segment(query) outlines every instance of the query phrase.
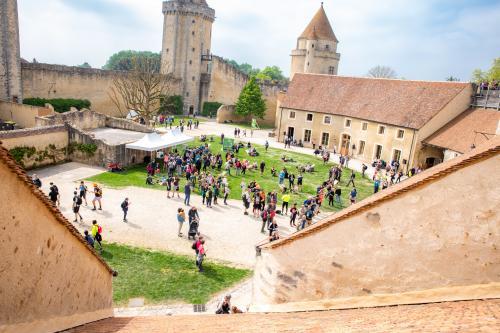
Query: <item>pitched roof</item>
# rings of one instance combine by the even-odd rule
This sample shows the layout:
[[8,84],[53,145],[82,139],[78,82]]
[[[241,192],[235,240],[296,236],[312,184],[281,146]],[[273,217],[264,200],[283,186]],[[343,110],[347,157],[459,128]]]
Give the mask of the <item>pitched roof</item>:
[[458,116],[438,131],[425,140],[424,143],[438,147],[452,150],[461,153],[470,152],[472,145],[478,146],[486,142],[496,135],[500,120],[500,112],[493,109],[471,108]]
[[338,42],[325,11],[324,12],[323,3],[320,8],[317,12],[309,24],[299,38],[305,38],[311,40],[324,40]]
[[276,248],[292,242],[297,239],[303,238],[316,233],[332,225],[343,221],[351,217],[366,211],[386,201],[394,199],[410,191],[460,170],[468,166],[496,155],[500,154],[500,136],[497,136],[485,144],[468,153],[433,167],[419,174],[365,199],[356,204],[349,207],[322,220],[311,226],[289,236],[274,242],[258,246],[257,247],[262,249],[271,248]]
[[498,332],[500,304],[500,299],[490,299],[468,301],[396,306],[372,308],[362,308],[347,310],[319,311],[292,313],[252,313],[228,315],[206,315],[194,316],[190,315],[154,317],[110,318],[81,326],[65,331],[69,333],[87,333],[91,332],[110,333],[135,333],[174,332],[241,332],[252,333],[275,332],[308,332],[312,333],[353,332],[456,332],[464,331],[473,332]]
[[6,165],[8,169],[12,172],[13,176],[18,178],[22,183],[25,186],[32,192],[36,200],[39,200],[54,218],[59,223],[68,229],[72,235],[86,247],[96,258],[112,275],[116,276],[117,272],[112,269],[97,253],[92,247],[90,247],[78,230],[64,217],[57,207],[55,207],[45,194],[33,184],[31,180],[26,173],[14,160],[6,148],[2,147],[2,143],[0,140],[0,162]]
[[469,83],[449,82],[433,82],[387,79],[346,77],[330,75],[297,73],[290,84],[287,93],[281,106],[285,108],[332,114],[362,119],[404,127],[418,129],[422,127],[460,93],[470,85]]

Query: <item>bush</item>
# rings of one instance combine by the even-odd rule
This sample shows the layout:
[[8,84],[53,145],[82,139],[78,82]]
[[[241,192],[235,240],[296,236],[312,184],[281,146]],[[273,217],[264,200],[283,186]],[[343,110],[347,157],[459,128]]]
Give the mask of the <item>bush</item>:
[[56,112],[61,113],[70,111],[70,107],[74,107],[80,110],[84,108],[90,109],[91,103],[89,100],[73,99],[66,99],[58,98],[54,99],[34,98],[27,98],[23,100],[23,104],[44,107],[47,103],[51,104]]
[[216,114],[218,110],[223,104],[218,102],[204,102],[202,113],[202,115],[207,117],[216,115]]
[[176,95],[167,98],[163,97],[162,99],[161,97],[161,107],[159,113],[164,115],[168,114],[177,115],[182,115],[183,113],[183,107],[184,105],[182,96]]

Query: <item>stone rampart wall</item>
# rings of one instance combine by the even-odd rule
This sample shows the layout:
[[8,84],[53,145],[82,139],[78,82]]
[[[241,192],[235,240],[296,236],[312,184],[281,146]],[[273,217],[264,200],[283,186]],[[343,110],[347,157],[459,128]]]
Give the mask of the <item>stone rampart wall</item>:
[[13,121],[21,127],[25,128],[34,127],[35,125],[35,117],[42,116],[46,116],[54,114],[54,113],[50,108],[46,107],[38,107],[10,102],[0,101],[0,119],[7,121]]

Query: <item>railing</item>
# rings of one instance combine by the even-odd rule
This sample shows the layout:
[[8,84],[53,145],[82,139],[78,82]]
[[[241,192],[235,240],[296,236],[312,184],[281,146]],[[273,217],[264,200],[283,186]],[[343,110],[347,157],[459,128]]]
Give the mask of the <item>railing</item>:
[[212,54],[202,54],[201,59],[203,61],[212,61],[213,57]]

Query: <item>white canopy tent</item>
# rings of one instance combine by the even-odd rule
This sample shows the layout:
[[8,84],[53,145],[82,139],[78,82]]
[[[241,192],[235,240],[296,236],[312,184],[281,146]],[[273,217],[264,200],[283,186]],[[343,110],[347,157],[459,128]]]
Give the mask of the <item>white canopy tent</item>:
[[173,130],[162,136],[156,133],[150,133],[144,136],[143,138],[136,142],[132,143],[126,145],[126,148],[130,149],[146,151],[151,152],[156,151],[175,146],[185,144],[189,142],[194,141],[194,138],[184,134],[179,131],[181,130]]

